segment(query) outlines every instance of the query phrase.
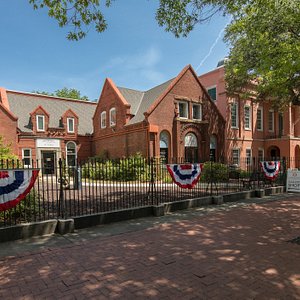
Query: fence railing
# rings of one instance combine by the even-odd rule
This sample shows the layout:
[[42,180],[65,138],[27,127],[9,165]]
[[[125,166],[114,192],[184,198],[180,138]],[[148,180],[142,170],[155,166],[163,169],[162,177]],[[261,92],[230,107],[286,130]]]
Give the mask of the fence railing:
[[[14,208],[0,213],[0,227],[13,225],[25,222],[32,222],[57,218],[66,218],[137,207],[155,205],[179,200],[197,198],[208,196],[226,194],[245,190],[284,184],[287,165],[294,159],[282,159],[280,172],[276,180],[271,182],[265,179],[259,164],[259,160],[242,158],[237,165],[234,159],[227,159],[227,163],[215,162],[207,162],[203,163],[202,173],[199,181],[193,189],[183,189],[173,183],[165,164],[162,160],[131,157],[117,160],[103,160],[95,158],[81,162],[77,162],[76,166],[69,167],[64,160],[59,160],[57,164],[46,164],[42,161],[32,161],[31,166],[25,166],[22,161],[0,161],[0,170],[39,168],[40,174],[26,200],[22,201]],[[179,162],[183,162],[182,158],[178,160]]]

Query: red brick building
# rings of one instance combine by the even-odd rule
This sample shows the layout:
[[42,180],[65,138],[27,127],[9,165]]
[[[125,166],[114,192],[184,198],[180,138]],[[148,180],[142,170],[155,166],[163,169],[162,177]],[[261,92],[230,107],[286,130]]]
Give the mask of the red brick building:
[[226,90],[225,73],[224,65],[222,64],[215,69],[198,77],[208,92],[226,121],[225,135],[226,139],[225,146],[225,155],[232,158],[235,164],[240,164],[240,159],[245,158],[250,165],[253,158],[258,159],[280,157],[292,158],[291,167],[300,167],[300,107],[291,105],[282,112],[274,110],[268,102],[256,102],[254,96],[244,99],[238,94],[228,94]]
[[32,160],[38,160],[46,171],[52,174],[59,158],[66,158],[69,166],[74,165],[76,158],[80,160],[97,155],[104,155],[111,158],[127,156],[140,152],[144,157],[163,157],[166,161],[170,161],[174,158],[182,158],[188,161],[207,161],[211,156],[215,159],[224,156],[224,133],[225,121],[215,105],[203,87],[191,66],[186,66],[178,76],[162,84],[144,92],[116,86],[110,78],[105,81],[98,103],[47,96],[1,89],[0,98],[0,134],[11,144],[14,151],[28,166],[32,166]]
[[224,135],[225,121],[214,103],[208,95],[191,66],[186,66],[178,76],[162,84],[144,92],[116,86],[111,79],[106,79],[93,119],[93,146],[95,155],[106,155],[113,158],[131,155],[138,152],[147,157],[162,157],[169,162],[174,158],[183,158],[187,161],[204,161],[209,159],[210,155],[217,159],[224,156]]
[[67,164],[71,166],[75,164],[76,159],[83,159],[92,156],[92,138],[93,128],[92,119],[97,103],[84,101],[61,98],[7,90],[0,88],[0,135],[4,136],[5,141],[11,143],[15,154],[25,161],[25,165],[32,166],[32,160],[37,160],[43,163],[41,165],[45,170],[45,172],[53,173],[59,158],[67,158]]

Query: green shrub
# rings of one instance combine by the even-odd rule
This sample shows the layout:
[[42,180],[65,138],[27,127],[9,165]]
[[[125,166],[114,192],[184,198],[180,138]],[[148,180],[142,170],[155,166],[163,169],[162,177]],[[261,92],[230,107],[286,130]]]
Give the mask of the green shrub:
[[203,165],[202,173],[200,179],[201,181],[206,182],[224,182],[228,181],[229,175],[229,173],[228,166],[221,163],[213,162],[205,162]]
[[135,181],[133,180],[145,181],[149,180],[150,176],[149,171],[149,167],[146,161],[147,160],[140,155],[142,154],[137,154],[132,156],[118,160],[109,160],[103,161],[100,159],[95,159],[83,165],[81,169],[82,178],[88,178],[94,180],[104,180],[108,181],[112,180],[117,181]]

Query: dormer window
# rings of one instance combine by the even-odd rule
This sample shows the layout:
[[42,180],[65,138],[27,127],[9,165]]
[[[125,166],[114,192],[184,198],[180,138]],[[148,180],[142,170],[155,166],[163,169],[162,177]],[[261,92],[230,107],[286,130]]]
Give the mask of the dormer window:
[[116,125],[116,110],[115,108],[111,108],[110,111],[110,127],[112,127]]
[[106,113],[104,110],[101,114],[101,119],[100,124],[101,122],[101,128],[103,128],[101,129],[106,128]]
[[74,133],[75,131],[75,123],[74,118],[67,118],[67,132],[70,133]]
[[188,117],[188,103],[184,101],[182,101],[178,103],[179,109],[179,117],[182,118],[187,119]]
[[44,132],[45,130],[45,116],[43,115],[36,115],[36,121],[37,131]]

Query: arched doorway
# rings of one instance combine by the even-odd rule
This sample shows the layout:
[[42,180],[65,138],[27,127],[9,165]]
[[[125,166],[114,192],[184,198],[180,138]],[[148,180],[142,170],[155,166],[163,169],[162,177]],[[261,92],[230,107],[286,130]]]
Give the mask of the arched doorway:
[[160,134],[160,157],[163,163],[168,163],[169,151],[169,133],[166,131],[162,131]]
[[193,133],[188,133],[185,137],[184,143],[185,147],[185,161],[188,162],[195,163],[193,162],[198,162],[198,141],[196,135]]
[[300,168],[300,147],[298,144],[295,148],[295,166],[296,168]]
[[76,146],[75,142],[70,141],[70,142],[67,143],[66,148],[66,162],[68,167],[75,167],[76,165],[76,161],[77,155]]
[[215,135],[212,135],[210,138],[210,161],[216,161],[216,155],[217,143],[217,139]]
[[279,159],[280,157],[280,149],[276,146],[271,146],[270,148],[269,146],[267,153],[268,153],[268,157],[271,159]]

